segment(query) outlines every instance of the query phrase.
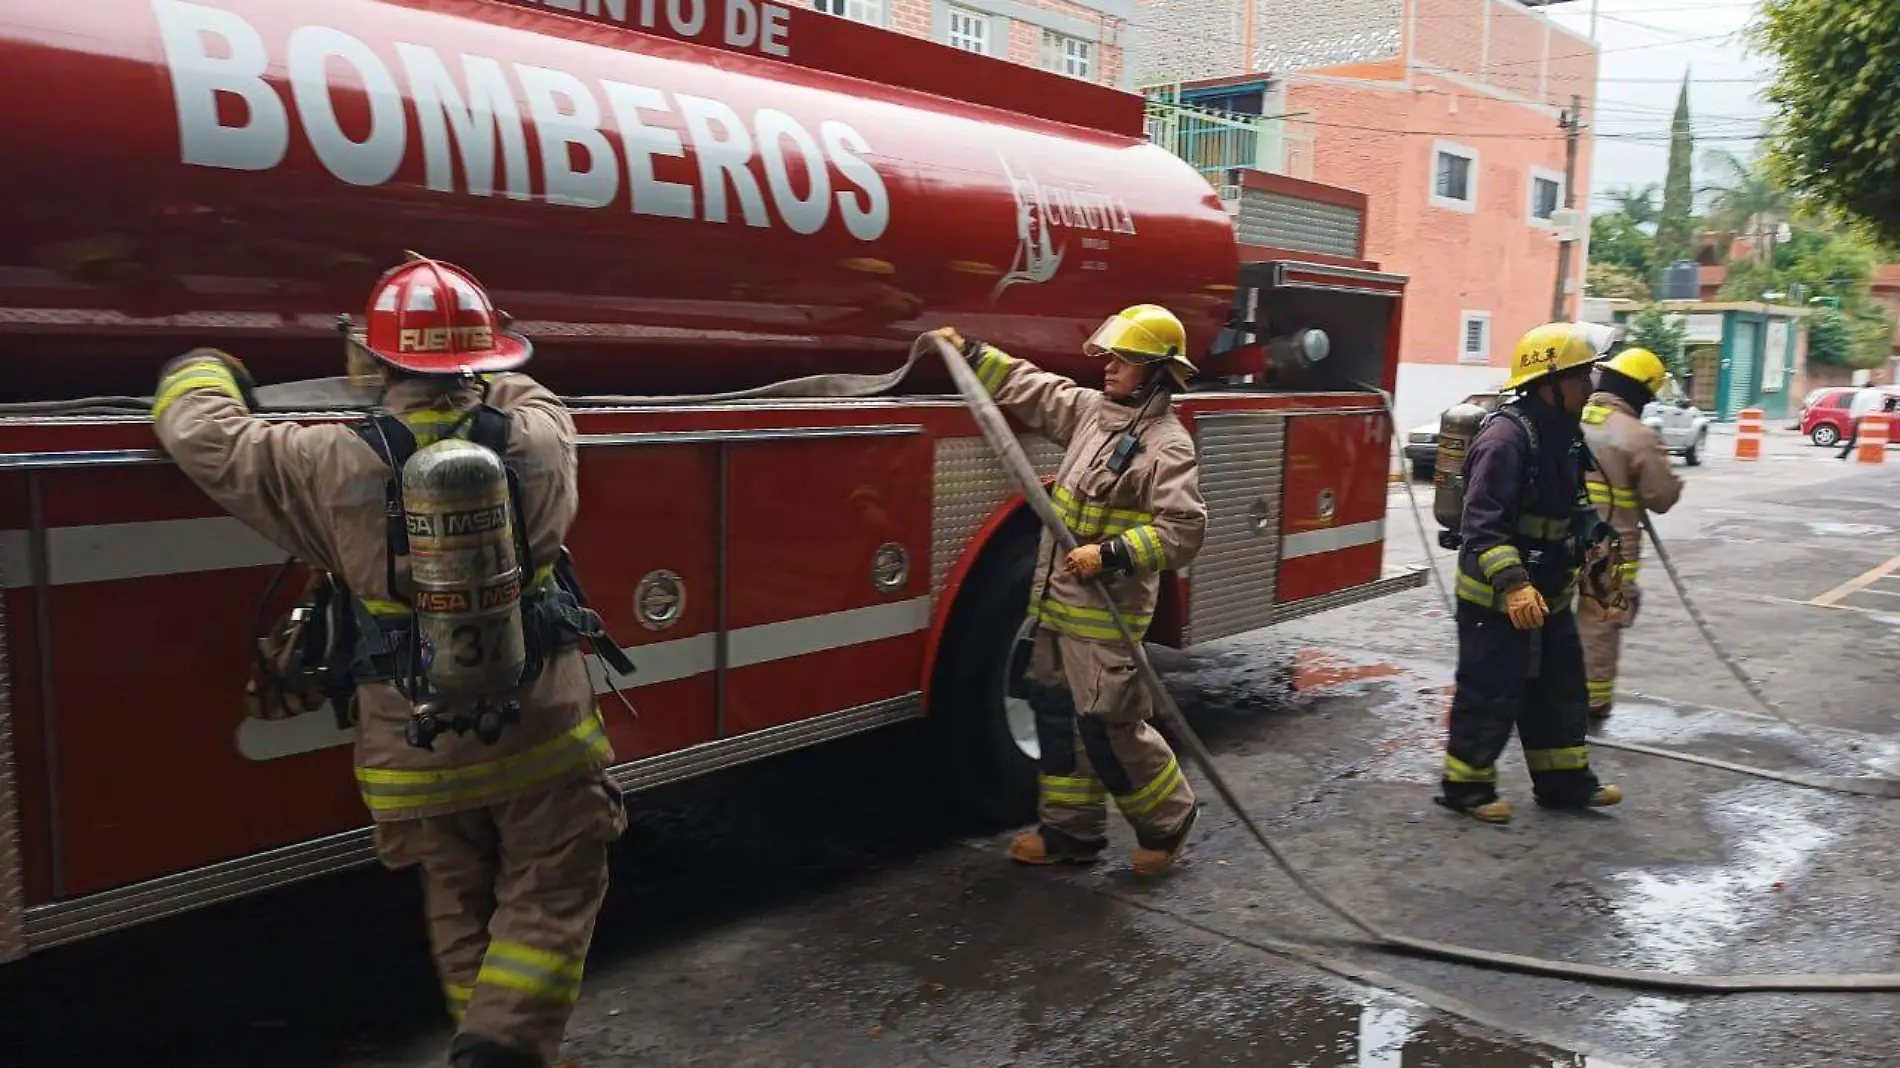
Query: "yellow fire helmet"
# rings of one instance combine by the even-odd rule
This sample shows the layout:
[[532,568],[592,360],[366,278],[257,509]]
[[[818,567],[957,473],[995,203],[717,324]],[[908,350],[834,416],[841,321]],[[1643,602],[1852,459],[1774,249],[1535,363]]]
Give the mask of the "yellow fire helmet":
[[1504,386],[1504,390],[1517,390],[1542,377],[1597,362],[1614,341],[1615,331],[1608,327],[1583,322],[1551,322],[1534,328],[1520,338],[1514,350],[1511,376]]
[[1668,371],[1661,358],[1647,348],[1630,347],[1622,350],[1612,357],[1603,365],[1606,370],[1614,371],[1640,384],[1653,395],[1660,391],[1668,378]]
[[1185,330],[1179,319],[1165,308],[1154,304],[1140,304],[1125,308],[1104,321],[1084,345],[1084,352],[1093,357],[1113,356],[1127,362],[1144,366],[1163,360],[1176,381],[1183,386],[1198,370],[1184,355],[1186,344]]

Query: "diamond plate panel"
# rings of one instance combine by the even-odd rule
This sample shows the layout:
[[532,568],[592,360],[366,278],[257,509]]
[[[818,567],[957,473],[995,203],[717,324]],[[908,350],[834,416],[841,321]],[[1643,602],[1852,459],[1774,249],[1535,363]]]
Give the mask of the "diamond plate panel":
[[[932,575],[933,598],[941,590],[948,574],[956,565],[981,526],[1014,490],[1006,470],[992,455],[986,441],[980,436],[937,439],[935,443]],[[1039,434],[1020,438],[1027,455],[1039,475],[1053,474],[1064,450]]]
[[1277,584],[1286,417],[1280,413],[1203,413],[1195,415],[1195,432],[1201,465],[1200,485],[1208,510],[1208,531],[1204,546],[1191,568],[1189,627],[1184,644],[1196,644],[1263,627],[1271,621]]
[[1353,259],[1359,255],[1359,242],[1362,214],[1354,209],[1261,190],[1247,189],[1240,194],[1237,224],[1240,242]]

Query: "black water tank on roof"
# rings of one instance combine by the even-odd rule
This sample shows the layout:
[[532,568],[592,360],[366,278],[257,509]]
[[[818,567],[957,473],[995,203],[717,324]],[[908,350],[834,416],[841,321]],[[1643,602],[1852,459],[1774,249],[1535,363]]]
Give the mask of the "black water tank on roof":
[[1658,288],[1658,298],[1664,300],[1696,300],[1700,297],[1699,274],[1699,264],[1690,260],[1679,260],[1671,263],[1664,270],[1661,284]]

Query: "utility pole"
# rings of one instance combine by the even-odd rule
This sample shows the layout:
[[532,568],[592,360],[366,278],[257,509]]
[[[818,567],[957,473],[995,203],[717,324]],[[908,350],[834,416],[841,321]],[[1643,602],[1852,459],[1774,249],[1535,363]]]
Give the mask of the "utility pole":
[[[1580,94],[1573,94],[1570,108],[1560,114],[1559,127],[1566,133],[1566,154],[1564,188],[1564,208],[1575,209],[1575,176],[1580,130]],[[1560,242],[1551,320],[1565,321],[1565,306],[1566,288],[1569,280],[1572,249],[1574,242],[1567,234]],[[1575,232],[1574,217],[1569,231]]]

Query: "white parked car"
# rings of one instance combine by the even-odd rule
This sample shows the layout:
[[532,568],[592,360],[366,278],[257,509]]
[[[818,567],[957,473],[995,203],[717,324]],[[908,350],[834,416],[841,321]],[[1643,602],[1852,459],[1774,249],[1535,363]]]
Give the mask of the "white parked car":
[[1654,399],[1645,406],[1641,416],[1644,423],[1658,430],[1664,447],[1669,454],[1682,456],[1689,466],[1698,466],[1706,449],[1708,429],[1711,420],[1682,392],[1678,383],[1672,377]]

